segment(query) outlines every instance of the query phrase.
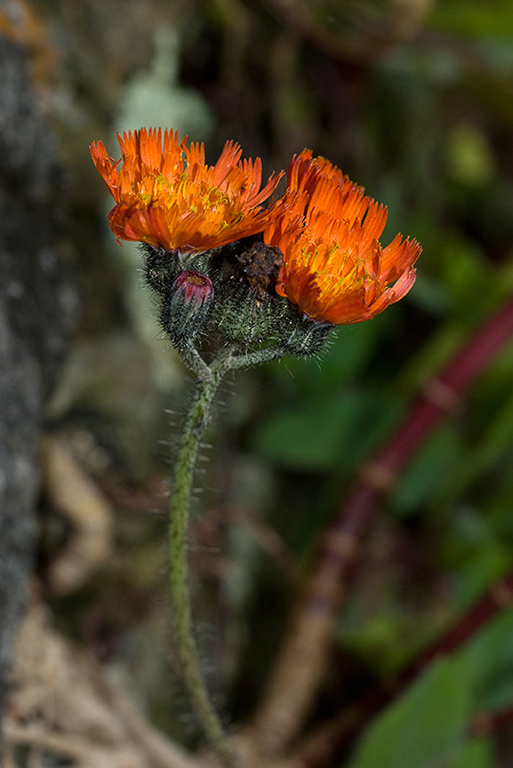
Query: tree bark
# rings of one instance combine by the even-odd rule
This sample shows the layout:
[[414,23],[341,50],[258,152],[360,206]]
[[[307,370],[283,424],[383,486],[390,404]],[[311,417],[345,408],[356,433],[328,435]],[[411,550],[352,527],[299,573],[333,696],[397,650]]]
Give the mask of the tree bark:
[[59,364],[63,358],[77,305],[75,293],[63,271],[57,254],[56,243],[63,219],[62,186],[53,137],[45,122],[31,79],[27,51],[8,37],[0,37],[0,713],[5,700],[13,634],[23,609],[29,577],[33,567],[37,529],[35,511],[39,486],[37,452],[38,434],[43,416],[43,406],[55,380]]

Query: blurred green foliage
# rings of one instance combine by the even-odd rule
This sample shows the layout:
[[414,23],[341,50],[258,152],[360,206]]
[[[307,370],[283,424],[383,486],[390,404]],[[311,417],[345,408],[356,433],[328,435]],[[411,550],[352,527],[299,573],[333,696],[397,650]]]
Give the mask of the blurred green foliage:
[[352,768],[396,768],[404,763],[405,758],[410,768],[425,768],[436,765],[454,765],[454,758],[460,753],[465,742],[471,706],[471,686],[466,684],[464,665],[457,662],[442,660],[434,664],[425,675],[380,717],[370,726],[368,734],[356,752],[354,759],[349,763]]
[[350,768],[393,768],[405,764],[412,768],[426,768],[430,766],[492,768],[495,764],[492,744],[489,738],[476,738],[469,735],[473,716],[492,714],[510,706],[513,681],[513,662],[511,650],[511,639],[513,631],[513,612],[509,611],[485,629],[454,657],[434,662],[419,679],[408,688],[405,693],[371,724],[349,763]]
[[[511,107],[513,103],[512,6],[510,2],[469,4],[449,1],[436,4],[417,45],[394,49],[368,66],[362,93],[344,110],[354,122],[353,145],[339,149],[344,167],[390,208],[388,231],[413,232],[424,245],[417,284],[406,301],[368,324],[340,329],[326,360],[287,363],[273,369],[275,397],[267,395],[266,409],[251,433],[251,449],[294,476],[309,470],[316,493],[317,536],[356,470],[399,424],[417,387],[438,371],[481,323],[512,294],[513,174]],[[358,577],[340,618],[338,641],[382,676],[399,669],[434,639],[495,581],[511,571],[513,563],[513,470],[512,351],[510,347],[484,374],[456,413],[433,433],[412,460],[380,514],[389,516],[384,526],[395,541],[407,540],[413,551],[406,556],[400,545],[392,560],[373,564],[373,554],[365,556],[360,570],[371,569],[369,577]],[[510,612],[479,632],[456,657],[435,664],[369,727],[349,764],[351,768],[490,767],[496,765],[492,740],[469,736],[471,720],[478,713],[510,708],[513,703],[513,626]],[[287,516],[283,532],[303,556],[317,541],[315,527],[294,522],[309,511],[296,505],[294,516]],[[332,138],[326,132],[320,135],[328,156],[333,157]],[[307,539],[300,543],[293,532],[295,524]]]
[[[285,360],[239,376],[224,396],[206,483],[205,510],[216,509],[216,487],[228,509],[231,503],[265,519],[283,548],[265,547],[246,520],[224,541],[233,567],[220,587],[217,573],[197,557],[210,589],[202,611],[220,637],[213,666],[224,669],[233,686],[232,709],[244,717],[253,706],[283,628],[283,616],[315,557],[319,540],[361,466],[400,424],[418,391],[513,292],[513,5],[511,0],[384,2],[209,0],[205,2],[79,3],[72,14],[66,1],[42,3],[67,44],[68,87],[75,95],[77,112],[90,115],[76,145],[75,110],[62,130],[63,153],[76,180],[70,193],[78,271],[84,293],[84,324],[77,343],[102,343],[114,331],[145,339],[139,374],[123,375],[124,398],[86,394],[80,353],[68,398],[68,419],[94,406],[102,419],[126,420],[140,412],[141,393],[154,386],[145,431],[136,417],[111,437],[117,470],[128,483],[140,482],[138,468],[150,464],[156,473],[166,471],[158,441],[168,439],[169,424],[160,414],[165,407],[181,413],[183,374],[174,360],[173,375],[161,375],[171,354],[164,342],[142,332],[137,319],[144,291],[133,288],[133,254],[125,247],[122,260],[94,207],[103,190],[84,157],[86,142],[102,137],[114,155],[113,128],[130,128],[143,121],[146,102],[166,121],[171,113],[195,139],[204,130],[208,156],[214,157],[228,137],[241,142],[246,156],[262,155],[265,171],[286,166],[292,154],[307,146],[332,160],[390,210],[384,244],[400,230],[423,243],[417,282],[408,297],[372,321],[338,329],[329,348],[317,360]],[[379,510],[338,621],[331,686],[326,682],[317,720],[349,705],[345,689],[360,693],[371,683],[399,672],[498,579],[513,570],[513,343],[488,369],[450,417],[425,442]],[[512,749],[469,731],[475,715],[513,707],[513,615],[507,611],[479,631],[457,654],[433,665],[369,725],[347,763],[352,768],[485,768],[513,764]],[[357,673],[347,672],[348,660],[357,661]],[[158,563],[162,545],[158,540],[153,555]],[[167,700],[151,707],[167,712]],[[90,430],[104,436],[94,419]]]

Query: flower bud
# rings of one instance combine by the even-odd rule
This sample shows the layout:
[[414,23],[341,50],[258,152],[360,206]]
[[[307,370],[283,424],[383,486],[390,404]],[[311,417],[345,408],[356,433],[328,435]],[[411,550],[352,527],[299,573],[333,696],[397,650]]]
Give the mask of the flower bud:
[[177,298],[181,297],[186,305],[198,310],[202,307],[205,302],[210,301],[213,296],[213,286],[212,282],[208,276],[199,272],[190,270],[187,270],[180,273],[173,283],[172,290]]
[[334,326],[327,323],[323,323],[307,318],[298,318],[298,319],[290,333],[283,341],[283,348],[292,354],[298,357],[306,357],[316,354],[321,351],[328,336]]
[[170,286],[182,268],[178,252],[174,251],[167,251],[162,248],[156,248],[147,244],[142,244],[142,250],[144,257],[144,273],[147,284],[157,293],[164,297],[168,291]]
[[[234,286],[221,283],[212,320],[212,324],[225,340],[238,343],[242,349],[249,350],[264,346],[275,346],[297,357],[305,357],[319,352],[333,327],[331,324],[322,323],[299,315],[295,308],[286,300],[270,293],[264,293],[241,286],[236,290]],[[223,294],[221,301],[219,293]]]
[[195,270],[185,270],[179,274],[164,295],[161,310],[161,323],[174,344],[179,346],[202,331],[211,314],[214,295],[214,288],[211,280],[207,275]]

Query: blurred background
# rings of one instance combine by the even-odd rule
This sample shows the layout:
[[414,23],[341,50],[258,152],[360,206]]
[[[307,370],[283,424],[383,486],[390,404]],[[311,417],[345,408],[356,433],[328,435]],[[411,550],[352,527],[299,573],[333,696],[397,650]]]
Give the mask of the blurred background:
[[[315,568],[320,548],[356,477],[411,416],[411,405],[429,383],[511,298],[513,287],[513,2],[509,0],[184,0],[1,0],[4,83],[15,57],[25,74],[21,85],[48,138],[34,153],[52,160],[44,200],[54,223],[48,236],[58,278],[31,288],[35,295],[65,282],[58,355],[36,421],[44,433],[38,466],[42,478],[34,537],[37,554],[29,630],[15,649],[13,696],[7,700],[6,757],[10,766],[90,765],[132,766],[174,765],[148,751],[115,752],[117,726],[100,737],[96,729],[108,719],[101,691],[64,674],[66,655],[74,671],[94,657],[134,702],[145,722],[191,750],[201,744],[173,659],[166,577],[166,485],[190,387],[188,376],[154,320],[154,302],[142,279],[140,255],[134,244],[118,245],[105,220],[112,202],[90,158],[88,144],[101,138],[113,158],[120,157],[115,132],[153,126],[169,127],[206,145],[207,159],[214,163],[227,138],[241,143],[245,157],[261,156],[265,174],[287,167],[292,155],[307,147],[331,160],[390,210],[384,245],[399,231],[423,244],[416,285],[407,298],[370,322],[339,328],[320,359],[282,361],[237,374],[224,385],[202,470],[190,533],[194,602],[202,660],[215,698],[228,723],[249,723],[263,694],[292,609]],[[333,622],[327,654],[309,703],[280,759],[314,733],[325,747],[284,765],[365,768],[501,768],[513,765],[513,616],[508,578],[513,566],[513,345],[506,342],[483,364],[468,390],[442,403],[445,417],[413,447],[374,510]],[[462,625],[452,654],[423,668],[408,685],[397,682],[486,595],[493,596],[474,624]],[[41,674],[44,637],[54,649],[54,671],[34,690],[34,677]],[[47,734],[67,733],[70,743],[30,740],[34,722]],[[6,118],[13,99],[0,93],[0,132],[16,128]],[[99,713],[93,729],[83,709],[88,695]],[[8,174],[1,194],[17,195]],[[79,701],[70,720],[72,688]],[[62,687],[47,693],[60,674]]]

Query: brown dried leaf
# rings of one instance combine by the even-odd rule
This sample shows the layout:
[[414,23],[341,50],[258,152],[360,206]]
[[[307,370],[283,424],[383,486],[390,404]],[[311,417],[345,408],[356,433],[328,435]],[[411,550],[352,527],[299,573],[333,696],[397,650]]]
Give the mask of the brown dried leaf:
[[64,594],[72,591],[82,584],[109,556],[112,550],[112,538],[113,514],[110,505],[95,485],[60,443],[56,439],[46,436],[41,439],[41,461],[43,476],[43,487],[50,501],[69,522],[72,533],[63,551],[49,565],[47,576],[50,589],[57,594]]

